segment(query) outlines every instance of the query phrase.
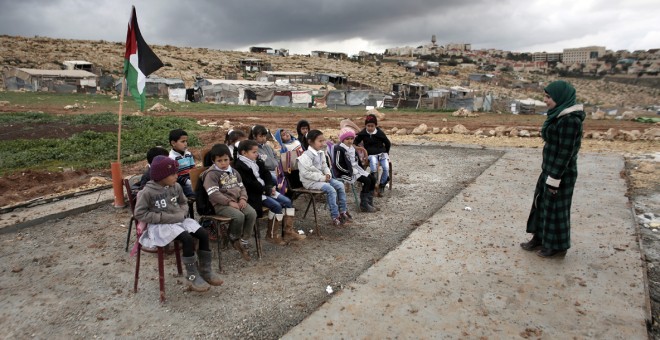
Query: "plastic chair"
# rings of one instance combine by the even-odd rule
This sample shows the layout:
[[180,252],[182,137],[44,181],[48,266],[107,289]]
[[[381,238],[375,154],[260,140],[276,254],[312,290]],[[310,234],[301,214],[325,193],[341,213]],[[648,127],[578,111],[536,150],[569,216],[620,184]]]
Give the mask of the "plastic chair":
[[[221,240],[226,247],[229,241],[228,237],[221,237],[228,234],[227,230],[232,219],[228,217],[216,214],[212,215],[201,215],[198,210],[199,218],[199,222],[201,225],[205,221],[209,221],[213,227],[212,231],[217,237],[217,246],[219,271],[222,271],[220,244]],[[201,175],[208,167],[193,168],[189,173],[193,189],[193,191],[197,192],[197,186],[202,184],[200,181]],[[262,259],[262,251],[258,226],[256,221],[254,227],[255,243],[259,259]]]
[[[139,221],[136,226],[138,237],[136,241],[136,261],[134,287],[134,293],[137,293],[141,255],[142,252],[157,253],[158,261],[159,282],[160,292],[160,302],[162,303],[166,301],[164,279],[164,261],[165,247],[158,247],[154,250],[142,247],[142,246],[139,242],[139,238],[142,233],[142,225],[146,226],[147,225]],[[179,276],[183,275],[182,267],[180,250],[178,241],[173,241],[178,275]]]

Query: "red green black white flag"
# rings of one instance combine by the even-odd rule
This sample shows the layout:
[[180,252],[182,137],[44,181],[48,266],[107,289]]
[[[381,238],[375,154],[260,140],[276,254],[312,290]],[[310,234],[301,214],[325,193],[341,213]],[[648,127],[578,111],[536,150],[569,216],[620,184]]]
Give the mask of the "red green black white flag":
[[130,92],[140,107],[140,111],[144,111],[145,101],[145,91],[146,77],[163,66],[162,62],[145,42],[141,35],[138,24],[135,7],[133,5],[132,12],[128,27],[124,65],[124,75]]

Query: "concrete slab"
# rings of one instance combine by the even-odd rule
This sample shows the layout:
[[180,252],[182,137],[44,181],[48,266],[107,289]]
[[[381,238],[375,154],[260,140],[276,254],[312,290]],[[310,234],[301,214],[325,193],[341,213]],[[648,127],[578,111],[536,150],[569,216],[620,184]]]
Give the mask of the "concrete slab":
[[114,202],[113,189],[107,189],[72,197],[49,203],[23,208],[19,208],[7,213],[0,214],[0,233],[12,232],[27,227],[33,226],[48,221],[95,209],[104,204],[111,204]]
[[283,337],[287,339],[314,338],[476,338],[483,337],[510,338],[520,336],[538,338],[603,338],[646,339],[645,315],[646,309],[642,264],[634,225],[626,196],[626,184],[619,174],[624,165],[622,157],[587,154],[580,155],[578,180],[573,204],[572,229],[572,247],[564,259],[544,259],[521,249],[519,243],[528,239],[525,228],[535,183],[540,170],[540,150],[510,151],[415,231],[399,246]]

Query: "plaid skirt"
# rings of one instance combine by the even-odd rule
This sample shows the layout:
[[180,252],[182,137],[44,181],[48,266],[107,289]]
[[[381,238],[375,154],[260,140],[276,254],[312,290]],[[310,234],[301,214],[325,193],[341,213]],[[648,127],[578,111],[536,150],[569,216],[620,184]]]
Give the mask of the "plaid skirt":
[[541,238],[543,243],[543,247],[550,249],[563,250],[570,248],[570,214],[573,192],[577,177],[577,173],[567,172],[562,176],[560,186],[556,194],[550,193],[546,184],[547,174],[543,173],[539,176],[536,186],[531,210],[527,223],[527,232],[535,234]]

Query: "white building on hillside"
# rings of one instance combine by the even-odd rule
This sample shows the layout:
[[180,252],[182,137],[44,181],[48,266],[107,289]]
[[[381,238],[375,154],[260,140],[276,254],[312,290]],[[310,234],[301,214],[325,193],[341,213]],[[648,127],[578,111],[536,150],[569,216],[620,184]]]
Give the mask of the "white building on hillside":
[[562,61],[564,64],[583,63],[596,60],[606,54],[606,48],[602,46],[590,46],[587,47],[563,49]]

